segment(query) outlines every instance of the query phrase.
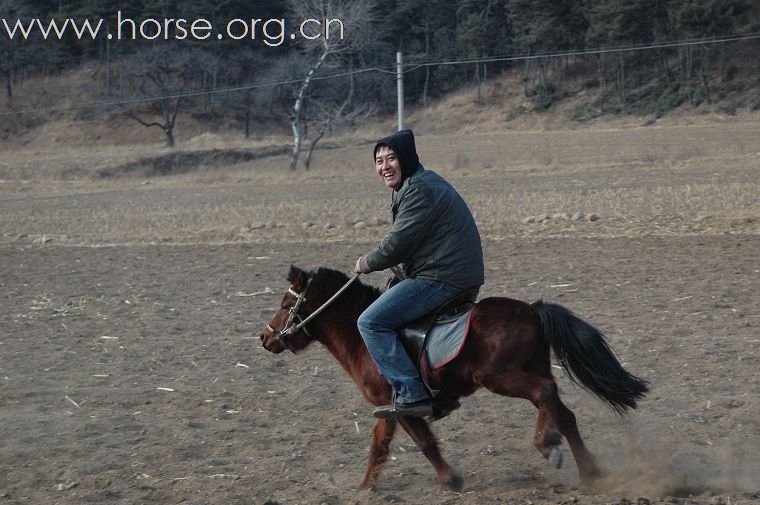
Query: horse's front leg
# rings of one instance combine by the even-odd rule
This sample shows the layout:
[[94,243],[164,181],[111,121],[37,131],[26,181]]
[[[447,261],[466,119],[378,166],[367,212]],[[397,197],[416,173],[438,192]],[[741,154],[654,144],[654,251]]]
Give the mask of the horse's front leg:
[[441,454],[435,436],[431,431],[427,422],[423,418],[409,417],[404,417],[399,419],[399,421],[404,429],[431,463],[436,471],[440,485],[453,491],[461,491],[463,486],[463,479],[444,459]]
[[368,463],[364,477],[360,485],[360,489],[367,489],[372,487],[376,482],[382,466],[387,461],[390,451],[389,447],[396,430],[397,424],[396,420],[378,420],[375,425],[373,433],[373,439],[369,454]]

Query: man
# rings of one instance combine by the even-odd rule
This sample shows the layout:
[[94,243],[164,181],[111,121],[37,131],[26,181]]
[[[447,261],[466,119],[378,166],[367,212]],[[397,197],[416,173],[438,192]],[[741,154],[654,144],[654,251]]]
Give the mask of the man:
[[357,260],[355,271],[365,273],[386,269],[402,263],[406,278],[383,293],[358,319],[358,327],[370,353],[382,374],[396,392],[394,404],[375,409],[374,416],[382,418],[409,416],[425,417],[433,413],[432,403],[416,368],[397,336],[396,329],[429,313],[461,293],[481,286],[485,280],[481,242],[474,219],[465,202],[451,185],[434,172],[423,168],[417,155],[413,132],[407,129],[381,139],[374,148],[375,170],[386,186],[393,189],[392,200],[393,223],[389,232],[377,247]]

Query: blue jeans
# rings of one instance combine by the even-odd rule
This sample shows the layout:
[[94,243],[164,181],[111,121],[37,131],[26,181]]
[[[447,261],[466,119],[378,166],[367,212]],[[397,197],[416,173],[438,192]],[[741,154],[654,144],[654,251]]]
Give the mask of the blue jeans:
[[459,293],[443,283],[425,279],[407,278],[385,292],[361,314],[357,322],[358,329],[374,361],[387,381],[396,391],[396,402],[401,403],[409,403],[425,399],[428,395],[415,365],[398,338],[396,329],[401,327],[429,313]]

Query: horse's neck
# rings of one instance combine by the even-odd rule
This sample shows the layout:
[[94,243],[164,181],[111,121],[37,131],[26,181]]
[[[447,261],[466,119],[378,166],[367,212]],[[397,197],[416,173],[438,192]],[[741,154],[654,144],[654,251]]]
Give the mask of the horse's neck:
[[361,383],[365,372],[364,367],[371,366],[371,359],[365,344],[358,331],[356,324],[359,314],[350,314],[343,312],[337,314],[333,317],[328,318],[316,329],[319,336],[317,340],[323,344],[355,382]]

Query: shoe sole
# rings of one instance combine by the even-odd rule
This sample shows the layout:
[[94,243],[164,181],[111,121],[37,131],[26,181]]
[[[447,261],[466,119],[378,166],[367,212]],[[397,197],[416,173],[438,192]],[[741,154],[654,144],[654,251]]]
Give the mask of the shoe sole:
[[401,417],[426,417],[432,415],[433,411],[432,407],[419,407],[419,408],[399,410],[395,409],[375,409],[373,412],[373,416],[380,419],[395,419]]

